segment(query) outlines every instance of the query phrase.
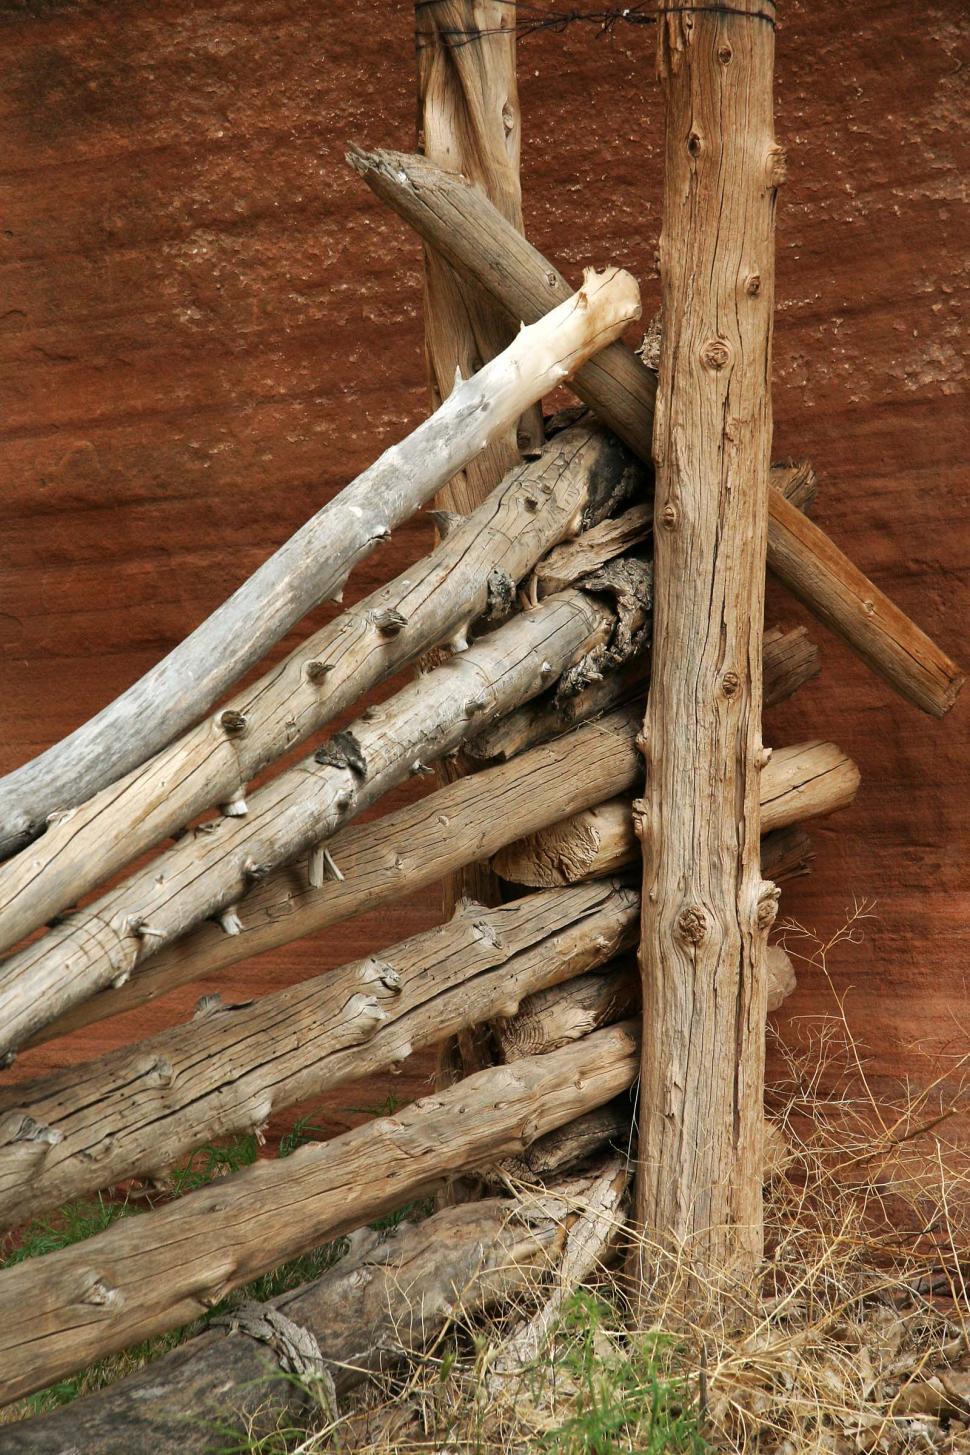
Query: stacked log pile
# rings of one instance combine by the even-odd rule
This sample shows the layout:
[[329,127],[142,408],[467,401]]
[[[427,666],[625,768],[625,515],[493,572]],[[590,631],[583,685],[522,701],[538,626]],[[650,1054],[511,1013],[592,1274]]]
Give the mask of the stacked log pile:
[[[139,1044],[30,1083],[0,1083],[0,1219],[5,1227],[131,1178],[152,1178],[211,1138],[262,1130],[271,1114],[445,1042],[449,1050],[437,1091],[394,1115],[232,1176],[71,1247],[0,1271],[0,1400],[18,1399],[115,1350],[191,1321],[256,1276],[335,1237],[356,1235],[347,1259],[315,1285],[236,1319],[81,1407],[70,1428],[92,1452],[135,1439],[156,1450],[196,1448],[183,1420],[194,1399],[241,1423],[253,1415],[251,1381],[272,1374],[260,1418],[272,1419],[307,1397],[282,1368],[338,1397],[357,1374],[399,1358],[400,1264],[423,1311],[415,1337],[426,1342],[461,1305],[467,1314],[520,1288],[525,1272],[562,1260],[562,1279],[577,1278],[614,1235],[635,1134],[629,1093],[662,1007],[646,1007],[634,961],[652,890],[641,889],[635,803],[649,802],[655,830],[673,816],[667,757],[656,732],[645,767],[642,731],[650,677],[654,571],[651,446],[657,378],[621,339],[640,311],[637,283],[621,270],[589,271],[577,292],[522,237],[513,41],[496,0],[421,7],[425,157],[353,151],[353,167],[416,228],[427,249],[428,347],[434,412],[314,517],[175,652],[90,723],[0,785],[0,1057],[122,1012],[219,970],[227,994],[201,1002],[196,1018]],[[815,475],[806,465],[773,468],[764,502],[768,566],[903,696],[936,716],[946,712],[963,680],[955,665],[808,520]],[[251,1004],[232,1003],[232,965],[438,881],[449,881],[453,912],[442,926]],[[765,759],[749,809],[751,862],[777,883],[810,870],[813,848],[801,824],[852,802],[859,770],[834,743],[783,744]],[[317,632],[253,685],[223,695],[316,602],[339,596],[352,568],[428,501],[440,539],[425,559]],[[469,1176],[534,1183],[534,1209],[492,1200],[446,1210],[384,1246],[358,1231],[369,1221]],[[768,703],[786,700],[818,671],[818,650],[804,629],[762,628],[760,612],[739,627]],[[421,663],[422,673],[288,767],[277,766],[394,673]],[[352,820],[405,780],[439,769],[439,782],[420,801],[363,825]],[[0,1439],[4,1450],[53,1449],[65,1422],[60,1415]],[[502,71],[482,76],[484,48],[448,49],[447,35],[471,24],[496,39]],[[767,952],[764,993],[773,1010],[793,987],[792,965],[778,948]],[[552,1300],[508,1349],[511,1363],[531,1357],[559,1306]],[[540,400],[567,380],[588,409],[543,422]],[[763,1108],[746,1107],[761,1146]],[[764,1040],[760,1002],[749,1033]]]

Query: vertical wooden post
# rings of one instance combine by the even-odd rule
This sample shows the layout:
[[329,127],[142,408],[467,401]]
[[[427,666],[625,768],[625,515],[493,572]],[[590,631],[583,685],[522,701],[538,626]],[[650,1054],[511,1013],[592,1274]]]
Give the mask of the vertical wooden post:
[[637,824],[644,855],[641,961],[644,1023],[636,1210],[644,1241],[635,1260],[640,1296],[648,1301],[651,1278],[669,1281],[669,1256],[684,1256],[696,1274],[751,1278],[762,1252],[762,1117],[767,931],[776,911],[777,890],[760,875],[761,669],[771,414],[770,385],[775,197],[785,166],[773,132],[774,5],[771,0],[732,0],[728,6],[660,8],[658,62],[667,105],[665,180],[660,257],[663,325],[654,442],[656,470],[654,635],[651,684],[642,746],[648,768]]
[[[459,172],[479,187],[512,225],[523,231],[519,167],[521,131],[516,80],[516,6],[505,0],[415,0],[419,149],[442,170]],[[458,370],[466,379],[509,344],[514,328],[488,293],[460,277],[432,248],[424,247],[425,343],[432,408],[450,393]],[[524,454],[538,453],[542,443],[542,410],[538,405],[521,421],[518,434],[495,439],[433,501],[438,510],[464,514],[475,508]],[[470,865],[455,872],[445,884],[444,908],[447,915],[464,896],[492,906],[501,902],[500,883],[486,863]],[[446,1083],[490,1063],[486,1029],[464,1033],[457,1044],[443,1046],[438,1078]],[[460,758],[442,763],[438,776],[444,783],[462,775],[464,768]]]

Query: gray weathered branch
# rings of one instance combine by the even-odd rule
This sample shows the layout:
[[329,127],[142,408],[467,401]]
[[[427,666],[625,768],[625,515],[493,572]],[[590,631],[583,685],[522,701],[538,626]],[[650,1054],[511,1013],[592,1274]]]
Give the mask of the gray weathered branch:
[[[277,776],[250,798],[248,814],[201,826],[136,874],[7,960],[0,973],[0,1054],[9,1054],[54,1017],[105,986],[127,980],[136,965],[207,917],[221,915],[276,866],[315,844],[307,865],[310,884],[325,894],[325,840],[420,766],[437,761],[483,725],[542,690],[545,683],[610,639],[617,620],[607,598],[578,590],[560,594],[519,615],[362,716],[299,765]],[[238,935],[243,925],[235,912],[222,925],[230,935]],[[330,877],[344,872],[331,854]]]
[[[103,790],[46,831],[31,847],[0,867],[0,951],[6,950],[210,806],[226,802],[265,767],[352,706],[361,695],[441,641],[466,637],[470,623],[491,608],[497,582],[510,593],[548,548],[597,522],[642,481],[644,469],[603,426],[579,425],[556,436],[542,458],[517,467],[472,516],[459,521],[433,552],[302,643],[287,659],[121,781]],[[236,813],[247,811],[244,798]]]
[[431,1192],[451,1175],[518,1153],[546,1132],[613,1098],[634,1081],[639,1052],[635,1026],[607,1028],[562,1051],[478,1073],[456,1086],[324,1143],[302,1147],[285,1160],[260,1163],[154,1211],[123,1220],[84,1242],[0,1271],[0,1400],[9,1403],[105,1355],[192,1320],[231,1291],[283,1262]]
[[[445,1210],[417,1224],[404,1223],[384,1232],[356,1231],[344,1256],[318,1279],[263,1304],[315,1338],[338,1399],[372,1374],[383,1374],[427,1347],[451,1324],[530,1293],[558,1262],[590,1179],[572,1179],[524,1200],[493,1198]],[[282,1427],[304,1423],[314,1411],[313,1380],[297,1379],[271,1344],[229,1324],[207,1332],[154,1359],[120,1381],[40,1418],[0,1427],[2,1455],[47,1455],[74,1450],[90,1455],[212,1455],[215,1430],[222,1446],[271,1438]]]
[[72,808],[151,756],[198,718],[251,665],[318,601],[338,594],[351,569],[406,520],[493,437],[509,428],[522,412],[617,335],[639,312],[638,290],[630,275],[611,269],[600,275],[589,273],[582,289],[560,307],[539,330],[523,330],[502,354],[454,389],[438,411],[382,457],[288,540],[232,597],[154,668],[87,724],[0,782],[0,855],[8,855],[42,832],[50,815]]
[[129,1177],[157,1175],[204,1141],[261,1129],[272,1114],[334,1086],[380,1072],[463,1027],[510,1013],[523,997],[606,963],[619,950],[636,944],[638,894],[608,882],[537,895],[494,909],[465,902],[447,924],[333,971],[250,1003],[210,1006],[196,1018],[132,1047],[0,1093],[0,1228]]

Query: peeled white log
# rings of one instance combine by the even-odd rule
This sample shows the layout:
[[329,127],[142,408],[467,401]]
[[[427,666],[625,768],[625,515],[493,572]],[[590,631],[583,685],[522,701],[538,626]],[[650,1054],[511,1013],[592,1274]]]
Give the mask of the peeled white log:
[[[356,1230],[344,1257],[320,1277],[261,1306],[279,1313],[315,1338],[339,1398],[373,1374],[383,1374],[428,1347],[453,1324],[530,1294],[557,1264],[592,1182],[589,1176],[565,1180],[523,1199],[491,1198],[442,1211],[415,1224],[406,1222],[382,1231]],[[151,1360],[123,1379],[39,1418],[2,1426],[0,1444],[5,1455],[64,1455],[73,1450],[89,1455],[119,1455],[120,1451],[157,1455],[213,1455],[213,1431],[219,1429],[220,1447],[241,1448],[306,1422],[313,1389],[281,1367],[281,1359],[269,1344],[237,1328],[216,1327]]]
[[[634,825],[634,806],[628,798],[617,797],[522,839],[497,853],[492,862],[499,876],[513,883],[537,887],[548,887],[611,874],[640,860],[640,848]],[[834,743],[814,742],[776,749],[762,773],[760,784],[762,823],[766,831],[780,828],[845,807],[853,801],[860,779],[857,767]]]
[[324,1143],[302,1147],[285,1160],[262,1162],[158,1209],[120,1221],[86,1241],[0,1271],[0,1401],[8,1404],[108,1354],[192,1320],[230,1292],[283,1262],[433,1191],[450,1175],[519,1153],[547,1132],[608,1101],[632,1084],[640,1055],[636,1027],[629,1025],[607,1029],[559,1052],[480,1072],[455,1086]]
[[233,596],[153,669],[81,728],[0,782],[0,856],[11,854],[42,832],[50,816],[72,808],[147,759],[208,710],[221,694],[317,602],[338,595],[351,569],[404,522],[492,438],[513,427],[519,416],[619,334],[640,313],[638,287],[628,274],[612,268],[600,274],[588,271],[582,288],[538,324],[522,330],[505,351],[469,379],[457,384],[437,412],[392,448],[288,540]]
[[[482,761],[506,761],[528,748],[559,735],[574,726],[626,702],[643,696],[649,671],[649,652],[645,652],[572,696],[544,697],[524,705],[497,723],[470,743],[465,751]],[[765,706],[775,705],[788,698],[819,671],[818,649],[802,626],[786,630],[776,626],[766,630],[764,637],[763,665]]]
[[315,978],[241,1006],[214,1004],[201,1016],[134,1046],[0,1093],[0,1228],[129,1177],[157,1175],[204,1141],[260,1130],[271,1115],[343,1083],[378,1073],[460,1029],[510,1012],[524,997],[595,968],[637,942],[638,893],[604,882],[536,895],[492,910],[466,901],[447,924]]
[[174,988],[220,971],[243,959],[312,934],[440,880],[455,867],[492,854],[523,830],[542,827],[614,793],[637,787],[643,765],[634,745],[640,713],[623,709],[515,760],[452,784],[379,820],[346,827],[328,845],[345,878],[317,892],[308,885],[307,859],[297,859],[253,885],[239,906],[243,929],[230,938],[208,921],[145,962],[123,986],[107,988],[57,1018],[33,1039],[40,1042],[150,1002]]
[[[0,1055],[8,1056],[43,1025],[96,991],[128,979],[135,966],[208,916],[220,915],[279,864],[325,839],[414,771],[456,749],[476,729],[541,690],[548,679],[608,642],[617,620],[604,598],[576,590],[560,594],[519,615],[361,717],[299,765],[279,775],[251,797],[247,816],[203,825],[123,883],[8,959],[0,971]],[[233,916],[231,934],[239,936],[243,924]]]
[[511,592],[551,545],[572,537],[642,482],[644,469],[604,427],[580,424],[556,436],[542,458],[515,469],[470,517],[459,520],[433,552],[302,643],[287,659],[122,780],[92,797],[0,869],[0,952],[7,949],[83,897],[125,865],[212,806],[235,798],[234,815],[246,815],[245,784],[265,767],[352,706],[361,695],[441,641],[466,634],[470,622],[495,607],[497,595]]

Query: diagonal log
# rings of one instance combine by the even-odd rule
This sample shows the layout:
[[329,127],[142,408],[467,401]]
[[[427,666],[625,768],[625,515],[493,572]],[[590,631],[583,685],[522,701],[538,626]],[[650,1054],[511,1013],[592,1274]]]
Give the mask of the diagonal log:
[[[601,971],[585,973],[523,998],[515,1017],[499,1017],[492,1025],[504,1060],[508,1064],[522,1057],[546,1053],[572,1043],[605,1026],[638,1015],[641,1005],[640,977],[634,959],[622,958]],[[767,966],[767,1010],[776,1011],[795,987],[795,975],[790,957],[779,945],[769,948]]]
[[[493,1307],[530,1293],[558,1262],[590,1179],[574,1178],[524,1199],[493,1198],[442,1211],[417,1224],[403,1223],[388,1231],[356,1231],[344,1256],[317,1280],[271,1300],[268,1306],[314,1337],[331,1375],[338,1400],[372,1374],[383,1374],[431,1345],[453,1322],[470,1320]],[[305,1426],[315,1407],[312,1389],[281,1367],[281,1360],[269,1344],[237,1328],[209,1330],[109,1386],[42,1417],[1,1427],[0,1448],[4,1455],[46,1455],[73,1450],[95,1455],[211,1455],[217,1431],[219,1448],[248,1448],[290,1426]]]
[[507,590],[523,578],[550,547],[594,523],[636,486],[644,470],[603,427],[583,423],[556,436],[542,458],[517,467],[471,516],[459,522],[433,552],[306,640],[284,661],[124,779],[95,795],[0,869],[0,951],[6,950],[215,803],[234,803],[234,814],[245,813],[245,785],[263,769],[352,706],[364,693],[444,639],[466,637],[469,623],[489,610],[497,581]]
[[0,1401],[7,1404],[109,1353],[191,1321],[231,1291],[281,1263],[435,1190],[447,1177],[520,1152],[545,1133],[612,1099],[634,1081],[639,1053],[636,1027],[627,1025],[606,1029],[560,1052],[480,1072],[452,1088],[322,1144],[302,1147],[284,1161],[262,1162],[160,1209],[120,1221],[88,1241],[0,1271]]
[[[574,726],[631,700],[639,702],[643,699],[644,678],[648,670],[649,651],[572,696],[547,696],[525,704],[476,738],[464,751],[483,761],[507,761],[522,751],[559,735]],[[764,633],[763,666],[765,706],[774,705],[786,700],[820,671],[818,649],[802,626],[785,631],[774,626]]]
[[[499,852],[491,861],[500,877],[516,884],[546,888],[610,874],[640,861],[640,848],[634,826],[634,804],[626,796],[612,799],[517,841]],[[860,780],[857,765],[832,743],[812,742],[775,750],[761,776],[761,821],[765,834],[843,808],[853,801]]]
[[[867,664],[907,700],[934,716],[943,716],[953,705],[965,679],[957,665],[841,552],[829,538],[776,491],[769,491],[768,564],[777,577],[824,623],[844,639]],[[371,153],[353,147],[347,159],[376,194],[416,229],[420,236],[500,300],[515,319],[530,320],[540,316],[568,292],[568,285],[556,269],[507,223],[478,191],[419,157],[382,150]],[[634,451],[649,462],[657,378],[619,341],[576,374],[572,387]]]
[[318,601],[338,594],[351,569],[406,520],[494,436],[510,427],[528,405],[538,400],[639,315],[638,291],[629,275],[611,269],[600,275],[589,273],[582,289],[551,315],[541,329],[520,333],[503,353],[454,389],[438,411],[392,448],[306,524],[225,603],[166,658],[87,724],[0,782],[0,856],[7,856],[42,832],[49,816],[70,809],[147,759],[203,714],[220,695]]
[[[363,911],[373,909],[436,882],[457,865],[494,854],[524,829],[530,832],[553,824],[616,793],[634,791],[642,779],[642,762],[635,746],[640,712],[630,708],[618,710],[547,745],[538,746],[513,761],[454,784],[375,822],[348,827],[330,841],[332,852],[345,877],[320,892],[308,886],[306,861],[296,861],[252,887],[241,905],[242,930],[231,938],[209,922],[152,958],[121,987],[106,989],[50,1024],[35,1039],[45,1040],[151,1002],[168,991],[227,968],[239,961],[325,929]],[[804,861],[803,842],[794,851]]]
[[538,691],[562,671],[609,641],[617,619],[607,598],[576,589],[548,599],[532,610],[521,614],[358,719],[296,767],[282,773],[251,797],[248,814],[204,825],[118,886],[7,960],[0,974],[0,1053],[9,1057],[26,1039],[61,1012],[108,985],[125,982],[136,965],[207,917],[222,915],[222,927],[231,935],[242,929],[237,913],[224,913],[272,869],[312,845],[307,871],[311,887],[322,891],[327,871],[336,878],[341,872],[324,844],[338,829],[408,776],[456,749],[467,736]]
[[358,961],[253,1002],[207,1008],[192,1021],[112,1054],[0,1094],[0,1228],[132,1176],[155,1176],[206,1140],[261,1130],[271,1114],[336,1086],[390,1069],[412,1053],[468,1026],[510,1013],[522,998],[602,965],[637,941],[638,893],[608,882],[537,895],[494,909],[466,901],[447,924]]

